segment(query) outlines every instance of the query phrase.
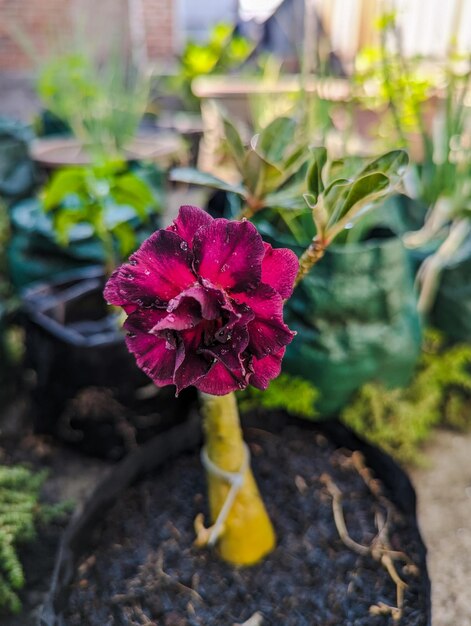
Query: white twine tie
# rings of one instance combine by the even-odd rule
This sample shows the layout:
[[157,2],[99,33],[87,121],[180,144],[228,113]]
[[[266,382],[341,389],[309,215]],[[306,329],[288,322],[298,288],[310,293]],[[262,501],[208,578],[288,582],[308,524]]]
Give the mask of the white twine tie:
[[227,482],[230,486],[226,499],[213,526],[209,530],[209,537],[207,545],[212,546],[216,543],[223,529],[223,527],[234,503],[235,499],[243,484],[245,474],[249,466],[250,460],[250,452],[248,447],[245,443],[243,444],[244,458],[238,472],[231,472],[223,470],[218,466],[209,458],[206,447],[201,448],[201,462],[208,473]]

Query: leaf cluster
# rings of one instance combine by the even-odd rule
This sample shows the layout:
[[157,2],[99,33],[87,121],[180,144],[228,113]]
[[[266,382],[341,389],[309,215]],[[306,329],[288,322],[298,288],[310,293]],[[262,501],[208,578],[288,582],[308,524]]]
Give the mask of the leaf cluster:
[[38,94],[45,107],[70,127],[77,138],[99,157],[109,154],[120,155],[125,144],[134,136],[147,105],[149,90],[149,81],[128,65],[117,54],[109,56],[106,62],[98,65],[89,54],[79,51],[74,51],[52,57],[40,70],[37,85]]
[[419,446],[430,435],[433,428],[438,425],[447,425],[459,429],[469,428],[471,422],[469,417],[471,402],[471,346],[462,343],[447,348],[441,336],[433,331],[429,331],[426,337],[421,360],[414,378],[407,388],[389,389],[378,383],[370,383],[364,386],[342,413],[342,420],[364,438],[381,447],[401,461],[415,463],[420,462],[421,458]]
[[178,71],[176,76],[171,78],[169,88],[184,98],[188,108],[195,110],[199,109],[199,99],[192,93],[191,84],[196,77],[227,73],[233,69],[237,68],[246,60],[253,50],[253,44],[242,36],[235,33],[233,25],[222,22],[215,25],[211,30],[207,41],[203,43],[188,40],[179,59]]
[[295,119],[287,117],[278,117],[262,130],[251,138],[247,146],[234,123],[221,113],[224,126],[226,147],[238,176],[240,182],[232,184],[210,174],[191,168],[176,168],[171,173],[171,180],[199,185],[234,193],[242,198],[250,215],[266,207],[276,207],[284,209],[301,209],[305,206],[303,196],[307,163],[310,157],[306,142]]
[[50,521],[66,510],[62,505],[56,506],[42,507],[39,503],[40,490],[46,477],[46,472],[33,472],[22,466],[0,466],[0,608],[12,612],[17,612],[21,611],[21,604],[16,592],[23,587],[25,582],[25,575],[17,553],[18,544],[32,540],[35,536],[37,521]]
[[43,191],[42,200],[45,212],[51,214],[58,242],[64,246],[69,244],[73,231],[79,225],[86,225],[90,230],[90,234],[102,241],[109,265],[113,266],[116,262],[113,239],[117,242],[121,259],[133,252],[137,244],[136,233],[136,224],[148,221],[150,214],[156,210],[156,200],[150,187],[146,181],[127,169],[119,162],[108,162],[102,165],[64,168],[56,171]]
[[308,381],[300,377],[291,376],[285,373],[283,373],[271,382],[267,390],[263,391],[257,389],[249,386],[243,391],[237,392],[238,398],[238,404],[242,413],[246,413],[253,410],[263,409],[270,410],[284,410],[293,415],[310,419],[315,419],[318,414],[315,407],[315,404],[319,394],[318,390]]
[[404,150],[393,150],[359,166],[358,159],[345,158],[341,160],[329,161],[326,148],[310,148],[311,157],[306,179],[307,192],[304,197],[312,212],[312,216],[316,229],[318,239],[326,246],[345,230],[349,230],[375,206],[378,200],[386,197],[397,185],[408,164],[408,156]]

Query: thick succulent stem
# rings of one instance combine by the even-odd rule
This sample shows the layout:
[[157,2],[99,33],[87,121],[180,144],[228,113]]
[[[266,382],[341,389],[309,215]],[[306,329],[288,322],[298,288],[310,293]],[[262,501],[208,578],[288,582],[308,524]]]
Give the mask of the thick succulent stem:
[[[221,533],[218,538],[217,547],[220,556],[226,561],[236,565],[248,566],[256,563],[273,550],[276,542],[274,530],[261,497],[250,467],[248,465],[243,473],[243,481],[224,521]],[[231,393],[224,396],[216,396],[201,394],[207,455],[212,463],[225,472],[237,473],[243,467],[246,456],[235,395]],[[228,482],[213,472],[207,471],[209,504],[212,523],[215,523],[227,498],[231,487]]]
[[316,263],[324,256],[326,246],[323,242],[316,238],[314,238],[309,246],[302,255],[299,260],[299,270],[295,282],[296,287],[299,283]]

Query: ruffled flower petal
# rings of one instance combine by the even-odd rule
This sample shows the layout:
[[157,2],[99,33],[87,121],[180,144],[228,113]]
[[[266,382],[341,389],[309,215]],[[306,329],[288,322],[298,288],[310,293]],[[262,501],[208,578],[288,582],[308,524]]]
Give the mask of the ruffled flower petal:
[[207,355],[211,360],[215,359],[224,364],[227,369],[237,374],[241,372],[245,373],[245,368],[243,363],[242,354],[248,346],[249,340],[249,334],[246,327],[240,326],[236,326],[230,333],[222,343],[215,343],[210,346],[200,348],[201,353]]
[[159,386],[173,384],[173,379],[176,357],[176,351],[166,339],[149,333],[151,329],[159,321],[163,313],[156,310],[145,310],[139,309],[132,313],[127,319],[124,326],[127,331],[126,343],[130,351],[135,355],[138,366]]
[[261,277],[261,264],[264,254],[263,241],[254,226],[249,221],[232,222],[222,218],[213,220],[210,224],[199,229],[194,236],[193,245],[195,271],[204,279],[208,280],[214,285],[235,292],[239,292],[257,287]]
[[188,205],[180,206],[178,217],[174,221],[166,230],[172,231],[179,235],[189,246],[191,249],[194,236],[198,229],[203,226],[207,226],[214,220],[208,213],[197,207]]
[[207,373],[211,366],[212,362],[207,356],[201,354],[199,350],[202,334],[201,327],[185,331],[179,334],[179,343],[175,367],[174,382],[177,388],[177,395],[183,389],[192,385],[198,386],[198,381]]
[[274,289],[262,283],[257,289],[237,295],[237,300],[246,303],[254,313],[254,320],[248,323],[248,329],[250,337],[248,348],[256,358],[262,358],[268,355],[276,353],[282,348],[290,343],[295,335],[283,321],[282,313],[283,303],[282,297]]
[[195,386],[201,391],[208,394],[217,395],[225,395],[231,392],[245,388],[247,384],[245,373],[241,371],[236,374],[227,369],[225,365],[219,361],[215,361],[208,373],[197,381]]
[[172,232],[161,230],[155,233],[141,245],[139,249],[130,258],[129,263],[124,264],[113,273],[105,287],[104,296],[109,303],[115,305],[162,306],[196,281],[196,278],[191,269],[192,255],[187,243],[179,236]]
[[253,358],[252,363],[253,372],[248,380],[250,384],[262,390],[266,389],[272,380],[279,376],[281,372],[281,364],[285,351],[285,347],[277,353],[269,355],[261,359]]
[[265,253],[262,263],[262,271],[261,282],[267,284],[277,291],[283,299],[289,298],[293,291],[293,286],[299,267],[299,262],[295,253],[288,249],[283,248],[275,249],[268,243],[264,243]]

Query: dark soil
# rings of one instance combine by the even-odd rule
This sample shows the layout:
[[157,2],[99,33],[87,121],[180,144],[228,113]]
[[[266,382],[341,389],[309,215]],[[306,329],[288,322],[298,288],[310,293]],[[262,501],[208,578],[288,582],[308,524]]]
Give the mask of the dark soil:
[[[156,475],[140,482],[125,493],[103,518],[91,545],[96,546],[81,558],[69,598],[65,624],[72,626],[226,626],[242,624],[258,612],[263,620],[250,623],[275,626],[381,626],[396,624],[390,616],[372,616],[368,610],[379,603],[396,604],[396,588],[385,569],[370,557],[360,557],[342,544],[333,520],[332,501],[319,477],[327,472],[344,494],[343,505],[347,526],[353,539],[368,546],[377,533],[374,514],[383,507],[369,490],[348,459],[349,453],[338,451],[320,434],[289,426],[279,436],[254,428],[245,433],[252,452],[254,470],[277,532],[278,544],[274,552],[259,565],[244,569],[230,567],[208,551],[193,548],[193,521],[198,512],[205,511],[205,483],[198,453],[187,454],[168,464]],[[425,576],[414,576],[397,563],[398,572],[407,583],[403,618],[400,623],[406,626],[426,626],[427,586]],[[396,511],[391,521],[390,534],[391,548],[405,552],[417,565],[420,561],[420,547],[414,526]]]

